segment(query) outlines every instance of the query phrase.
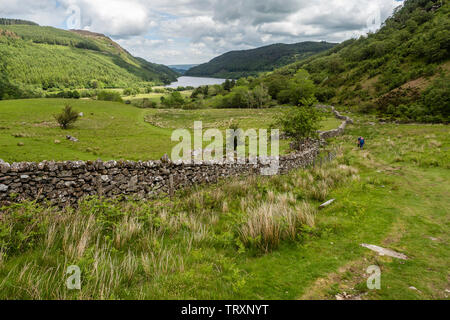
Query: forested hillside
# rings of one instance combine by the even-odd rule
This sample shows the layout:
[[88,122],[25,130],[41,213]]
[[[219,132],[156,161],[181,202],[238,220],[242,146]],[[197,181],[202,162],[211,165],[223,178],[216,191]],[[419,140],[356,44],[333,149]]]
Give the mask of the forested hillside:
[[18,20],[1,19],[0,24],[0,98],[23,97],[39,96],[43,91],[55,89],[73,88],[110,87],[124,87],[133,85],[143,82],[168,83],[176,80],[177,74],[168,67],[147,62],[143,59],[134,57],[109,38],[103,35],[84,31],[67,31],[49,27],[42,27]]
[[271,71],[275,69],[331,48],[336,44],[321,42],[303,42],[295,44],[276,44],[250,50],[234,51],[226,53],[216,58],[205,64],[200,65],[191,69],[186,72],[186,76],[208,76],[212,77],[236,79],[249,76],[255,76],[262,72]]
[[349,40],[328,51],[282,68],[264,78],[274,95],[283,94],[283,83],[292,78],[300,68],[310,72],[310,78],[319,88],[316,94],[320,101],[357,107],[362,112],[377,112],[381,117],[394,118],[406,121],[439,122],[449,122],[450,114],[450,79],[449,74],[450,64],[449,60],[450,38],[450,7],[448,3],[435,0],[407,0],[384,24],[378,32],[356,39]]

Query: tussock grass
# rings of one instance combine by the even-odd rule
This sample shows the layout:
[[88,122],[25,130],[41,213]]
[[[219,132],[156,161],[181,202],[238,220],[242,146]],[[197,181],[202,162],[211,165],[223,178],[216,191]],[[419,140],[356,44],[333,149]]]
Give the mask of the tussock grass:
[[[162,198],[151,201],[124,201],[93,198],[81,201],[76,209],[70,208],[61,209],[47,205],[25,202],[2,208],[0,224],[0,298],[49,299],[96,299],[160,297],[172,297],[168,292],[176,292],[179,285],[191,287],[202,285],[204,277],[212,277],[227,284],[231,293],[244,286],[243,273],[233,265],[236,254],[271,253],[284,243],[301,241],[303,234],[315,226],[317,200],[325,199],[336,186],[358,175],[358,171],[343,163],[342,154],[338,159],[321,167],[295,171],[285,176],[236,178],[226,180],[216,185],[181,191],[174,199]],[[65,287],[66,270],[69,265],[78,265],[82,272],[82,291],[70,291]],[[212,254],[205,254],[211,250],[220,250]]]
[[303,225],[314,226],[314,216],[316,212],[309,203],[303,202],[296,206],[292,206],[288,195],[280,195],[280,202],[267,202],[255,207],[249,209],[247,213],[246,222],[240,227],[239,232],[241,241],[247,246],[254,246],[267,252],[278,247],[282,240],[288,240],[292,241],[296,240],[301,228]]

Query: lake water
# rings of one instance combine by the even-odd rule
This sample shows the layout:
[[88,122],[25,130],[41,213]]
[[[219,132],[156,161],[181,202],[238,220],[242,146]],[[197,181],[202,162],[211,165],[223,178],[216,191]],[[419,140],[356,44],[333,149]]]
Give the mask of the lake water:
[[183,76],[179,78],[178,77],[178,81],[166,86],[166,87],[170,88],[185,87],[191,86],[192,87],[198,87],[208,85],[213,85],[222,84],[227,80],[225,79],[210,78],[198,77],[193,77]]

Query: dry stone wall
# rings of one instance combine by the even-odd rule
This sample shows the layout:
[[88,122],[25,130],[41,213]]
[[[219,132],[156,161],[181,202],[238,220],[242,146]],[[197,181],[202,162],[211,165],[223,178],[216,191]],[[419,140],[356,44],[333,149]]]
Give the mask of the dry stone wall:
[[[176,163],[164,159],[160,161],[106,161],[69,161],[61,162],[45,161],[38,163],[31,162],[7,163],[0,160],[0,202],[7,202],[28,199],[41,201],[45,199],[63,205],[74,203],[83,197],[96,195],[105,197],[134,196],[141,198],[148,198],[161,193],[169,193],[175,190],[199,184],[215,182],[222,178],[234,176],[261,174],[263,169],[268,168],[269,164],[263,159],[257,159],[256,163],[216,163],[204,162],[196,164]],[[278,173],[286,173],[292,169],[305,167],[312,164],[319,152],[320,142],[313,142],[303,146],[302,150],[279,158],[279,168]],[[342,133],[350,119],[345,117],[344,121],[339,129],[321,133],[321,137],[325,139]],[[338,112],[332,108],[336,116],[341,116]]]

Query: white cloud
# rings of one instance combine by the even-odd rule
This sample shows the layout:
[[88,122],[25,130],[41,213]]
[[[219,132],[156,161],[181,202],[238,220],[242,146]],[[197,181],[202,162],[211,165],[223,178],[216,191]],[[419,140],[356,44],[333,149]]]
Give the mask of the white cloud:
[[385,20],[401,2],[393,0],[206,0],[34,0],[9,0],[0,2],[0,16],[31,19],[41,24],[64,26],[70,15],[64,11],[71,5],[80,9],[80,27],[85,29],[110,35],[132,53],[154,62],[170,64],[204,62],[226,51],[251,48],[277,42],[291,43],[312,40],[321,40],[337,42],[368,32]]

